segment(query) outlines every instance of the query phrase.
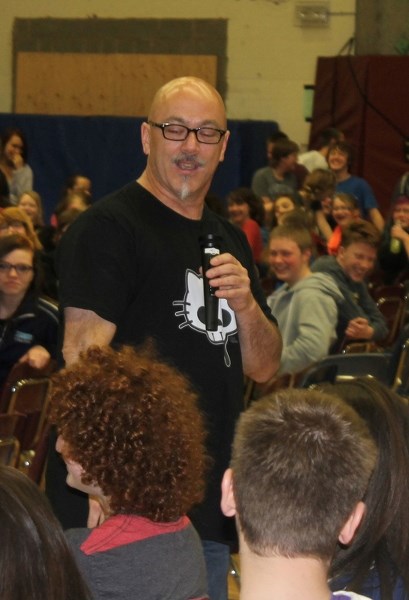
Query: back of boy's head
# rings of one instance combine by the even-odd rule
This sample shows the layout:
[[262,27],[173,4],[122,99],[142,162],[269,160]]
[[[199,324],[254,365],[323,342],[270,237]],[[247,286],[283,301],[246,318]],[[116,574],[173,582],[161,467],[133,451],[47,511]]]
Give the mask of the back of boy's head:
[[277,555],[289,557],[308,556],[326,560],[332,557],[342,528],[357,503],[363,498],[376,458],[375,446],[363,420],[348,406],[333,396],[313,390],[286,390],[271,395],[254,403],[240,418],[233,445],[232,463],[234,495],[241,532],[250,550],[262,556]]
[[380,234],[373,224],[363,219],[358,219],[345,226],[342,230],[341,245],[345,248],[354,243],[363,243],[375,248],[379,247],[380,239]]
[[311,234],[307,227],[302,223],[300,218],[299,223],[289,222],[285,221],[283,225],[280,225],[274,228],[271,232],[269,241],[280,238],[285,238],[294,241],[302,252],[312,249],[314,244]]

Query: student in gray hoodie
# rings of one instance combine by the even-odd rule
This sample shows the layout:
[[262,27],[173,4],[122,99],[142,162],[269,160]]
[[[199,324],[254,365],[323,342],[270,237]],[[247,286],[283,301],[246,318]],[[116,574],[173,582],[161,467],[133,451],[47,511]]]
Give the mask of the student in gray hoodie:
[[324,256],[316,260],[312,266],[312,272],[330,275],[341,291],[345,300],[339,312],[337,328],[338,347],[333,350],[338,350],[344,341],[355,341],[359,340],[380,341],[388,335],[388,329],[385,319],[369,293],[366,278],[375,266],[380,236],[375,227],[367,221],[359,219],[344,227],[342,231],[341,245],[336,256]]
[[283,350],[279,375],[296,374],[328,355],[330,347],[336,338],[336,327],[338,314],[337,305],[343,302],[343,297],[336,284],[329,275],[311,272],[310,263],[313,246],[313,241],[310,233],[306,227],[282,225],[272,231],[269,242],[269,265],[278,279],[285,284],[267,298],[267,302],[279,325],[283,341]]

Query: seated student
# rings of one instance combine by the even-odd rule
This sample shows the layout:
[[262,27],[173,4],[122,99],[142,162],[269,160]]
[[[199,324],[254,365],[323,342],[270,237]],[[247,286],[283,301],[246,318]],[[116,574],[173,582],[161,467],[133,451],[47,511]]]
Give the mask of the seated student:
[[39,276],[38,258],[35,254],[33,246],[30,240],[22,235],[15,234],[0,238],[0,387],[5,383],[8,373],[16,362],[26,362],[33,367],[40,369],[46,367],[51,358],[56,358],[59,319],[57,307],[38,295]]
[[320,389],[328,393],[335,394],[354,409],[365,421],[378,448],[378,458],[365,495],[366,516],[351,546],[338,549],[330,571],[334,578],[330,585],[335,589],[343,588],[367,595],[374,600],[407,600],[409,596],[409,517],[407,507],[407,500],[409,493],[409,409],[408,402],[374,379],[360,378],[346,382],[341,382],[334,385],[321,385]]
[[351,542],[365,512],[363,500],[376,457],[375,445],[362,419],[348,406],[336,398],[318,391],[293,389],[272,394],[254,403],[239,419],[233,444],[231,466],[225,473],[222,484],[222,510],[228,516],[236,516],[239,539],[241,574],[241,600],[318,600],[364,598],[353,594],[344,592],[331,595],[327,580],[328,572],[338,541],[346,546]]
[[45,251],[50,252],[55,248],[53,241],[55,230],[52,226],[44,224],[44,211],[41,196],[35,191],[28,191],[30,192],[25,192],[20,196],[17,207],[25,213],[30,219],[40,242]]
[[6,177],[9,189],[9,197],[11,204],[15,205],[22,193],[33,189],[33,173],[31,168],[27,162],[27,142],[24,134],[20,129],[12,127],[8,127],[0,133],[0,169]]
[[299,187],[294,171],[297,163],[297,158],[299,149],[297,144],[289,139],[284,138],[275,141],[271,151],[270,166],[265,167],[258,170],[254,173],[251,186],[255,194],[262,198],[266,197],[274,200],[279,195],[295,193]]
[[327,242],[330,238],[335,224],[331,213],[332,205],[332,200],[334,195],[336,182],[334,173],[326,169],[315,169],[306,177],[301,193],[306,211],[312,215],[313,227],[313,235],[317,248],[319,254],[327,254]]
[[19,234],[24,235],[30,239],[36,251],[41,250],[42,249],[42,245],[38,238],[31,220],[24,211],[17,207],[11,206],[1,211],[0,216],[0,237],[12,234]]
[[94,529],[74,529],[67,532],[68,539],[95,600],[161,599],[182,600],[206,597],[206,574],[201,542],[186,514],[203,496],[205,463],[203,421],[196,404],[197,398],[186,379],[174,369],[156,359],[151,352],[124,347],[119,353],[110,348],[92,347],[83,354],[79,361],[55,375],[52,398],[52,414],[60,434],[56,446],[66,462],[68,485],[97,497],[106,519]]
[[343,295],[345,300],[340,307],[338,316],[337,333],[338,341],[332,351],[336,351],[348,340],[357,340],[380,341],[386,337],[388,330],[385,320],[369,293],[365,280],[375,265],[380,236],[374,226],[369,222],[358,219],[347,226],[342,232],[341,244],[339,248],[337,256],[322,256],[315,261],[311,268],[313,272],[327,273],[332,277]]
[[242,187],[230,192],[227,197],[227,206],[230,221],[244,231],[252,251],[253,259],[256,264],[260,264],[262,259],[263,245],[263,241],[261,228],[264,218],[264,209],[262,200],[255,195],[250,188],[246,188]]
[[378,262],[383,272],[383,276],[385,284],[390,284],[409,279],[409,197],[405,196],[399,196],[393,204],[390,217],[387,222],[383,234],[378,254]]
[[353,160],[353,151],[352,147],[348,142],[340,141],[332,145],[329,150],[328,159],[329,166],[336,177],[336,191],[350,193],[356,197],[361,215],[366,219],[370,220],[381,233],[384,227],[384,220],[378,208],[377,201],[371,188],[365,179],[351,174],[350,171]]
[[327,159],[330,146],[338,141],[344,141],[344,134],[337,129],[330,127],[323,130],[317,139],[316,148],[300,154],[298,158],[298,162],[306,167],[310,173],[317,169],[328,169]]
[[15,468],[0,466],[0,523],[1,533],[0,556],[0,599],[5,600],[91,600],[91,596],[83,581],[59,523],[53,514],[45,496],[31,480]]
[[340,244],[341,246],[342,229],[360,216],[357,200],[352,194],[339,192],[335,194],[332,204],[331,212],[336,225],[327,243],[328,254],[333,255],[337,255]]
[[331,277],[322,273],[311,273],[310,266],[313,244],[310,232],[304,227],[283,225],[274,229],[270,236],[268,257],[270,266],[278,279],[285,284],[267,298],[267,303],[278,322],[283,341],[283,349],[279,375],[298,373],[328,354],[331,344],[336,340],[337,305],[343,301],[343,296]]
[[285,194],[279,194],[274,201],[274,206],[273,211],[274,213],[275,225],[282,225],[284,216],[285,215],[296,210],[298,206],[297,202],[294,195],[290,193]]

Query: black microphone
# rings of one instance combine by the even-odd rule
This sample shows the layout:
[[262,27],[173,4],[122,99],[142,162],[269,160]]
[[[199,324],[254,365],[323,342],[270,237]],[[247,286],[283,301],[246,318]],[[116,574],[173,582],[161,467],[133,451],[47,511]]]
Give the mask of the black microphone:
[[215,295],[215,290],[210,286],[208,277],[206,277],[205,273],[210,267],[210,261],[213,256],[220,254],[220,237],[210,233],[201,236],[199,240],[201,248],[201,258],[203,273],[204,299],[205,307],[205,322],[206,330],[211,331],[217,331],[218,327],[218,318],[219,300]]

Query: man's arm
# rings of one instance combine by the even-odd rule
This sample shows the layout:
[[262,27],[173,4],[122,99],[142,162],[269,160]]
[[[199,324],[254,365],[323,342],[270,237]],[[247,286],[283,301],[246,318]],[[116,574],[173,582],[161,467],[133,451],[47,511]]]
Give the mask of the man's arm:
[[68,366],[77,360],[80,353],[92,345],[102,346],[110,344],[116,331],[116,325],[104,319],[91,310],[69,307],[64,308],[65,321],[63,351],[63,355],[66,365]]
[[209,278],[211,287],[217,288],[215,293],[217,297],[226,299],[230,307],[235,313],[238,328],[244,373],[257,382],[264,382],[269,380],[279,368],[282,345],[281,336],[277,328],[265,315],[252,294],[250,284],[250,279],[247,271],[234,256],[225,253],[212,258],[211,267],[206,273]]

